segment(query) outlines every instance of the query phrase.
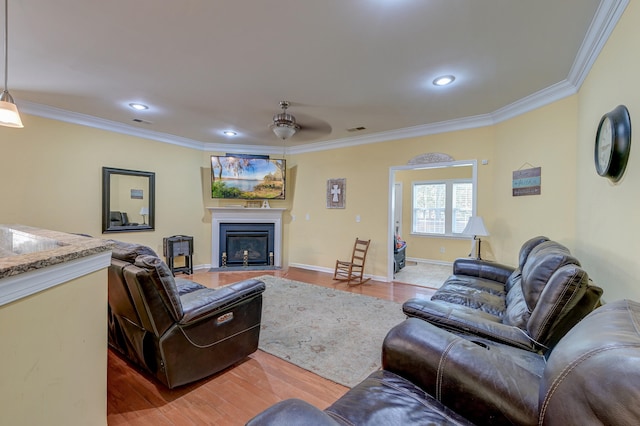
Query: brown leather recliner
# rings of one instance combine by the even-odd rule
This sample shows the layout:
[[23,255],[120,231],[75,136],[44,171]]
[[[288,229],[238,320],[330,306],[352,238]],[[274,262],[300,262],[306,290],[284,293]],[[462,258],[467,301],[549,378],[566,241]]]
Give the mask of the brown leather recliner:
[[515,268],[497,263],[465,258],[454,261],[453,273],[429,300],[416,298],[406,301],[403,305],[403,311],[409,317],[420,318],[440,327],[454,332],[479,336],[536,352],[544,353],[554,346],[566,332],[600,304],[602,289],[592,283],[578,261],[565,246],[544,237],[535,237],[524,243],[520,251],[519,266]]
[[257,280],[247,280],[217,289],[211,289],[189,280],[175,278],[165,263],[149,247],[113,241],[112,261],[108,270],[109,304],[109,345],[124,355],[128,360],[141,367],[170,388],[186,384],[198,380],[227,368],[257,350],[259,337],[262,311],[262,295],[266,284]]
[[546,363],[543,355],[485,339],[455,334],[418,319],[410,318],[392,329],[383,342],[383,370],[375,372],[329,407],[322,411],[301,400],[285,400],[269,408],[249,421],[250,426],[293,424],[318,425],[411,425],[415,424],[486,425],[640,425],[640,313],[640,304],[629,300],[619,300],[596,309],[569,331],[552,350]]

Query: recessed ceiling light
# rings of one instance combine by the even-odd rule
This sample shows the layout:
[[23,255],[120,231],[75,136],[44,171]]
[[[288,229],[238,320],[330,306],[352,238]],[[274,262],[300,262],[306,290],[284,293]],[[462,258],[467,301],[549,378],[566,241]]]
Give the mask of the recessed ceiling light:
[[451,75],[447,75],[443,76],[440,76],[433,80],[433,84],[437,86],[445,86],[451,84],[455,80],[455,76]]
[[237,135],[237,132],[230,130],[225,130],[227,131],[223,131],[223,133],[224,135],[232,137]]
[[150,108],[146,105],[138,103],[130,103],[129,106],[134,109],[137,110],[146,110]]

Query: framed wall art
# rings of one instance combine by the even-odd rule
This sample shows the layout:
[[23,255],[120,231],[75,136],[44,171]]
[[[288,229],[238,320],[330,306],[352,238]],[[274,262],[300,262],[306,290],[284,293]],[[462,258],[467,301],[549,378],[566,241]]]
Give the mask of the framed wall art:
[[330,209],[345,208],[346,200],[346,178],[339,178],[335,179],[327,179],[326,200],[326,207]]

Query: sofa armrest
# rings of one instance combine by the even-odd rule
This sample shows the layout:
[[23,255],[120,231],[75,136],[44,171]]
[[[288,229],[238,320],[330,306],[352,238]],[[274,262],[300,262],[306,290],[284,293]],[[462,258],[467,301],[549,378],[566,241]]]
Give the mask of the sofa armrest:
[[383,368],[412,382],[435,397],[449,408],[476,424],[485,424],[491,418],[491,424],[536,424],[538,413],[538,387],[544,364],[543,357],[533,353],[498,344],[486,344],[479,338],[477,343],[449,332],[417,319],[409,318],[391,330],[384,340],[382,352]]
[[504,324],[496,321],[496,317],[478,310],[455,304],[445,302],[414,298],[403,303],[403,311],[409,317],[420,319],[444,329],[459,333],[478,336],[530,351],[541,349],[524,331],[517,327]]
[[263,293],[266,288],[264,282],[253,279],[249,279],[217,289],[204,288],[181,295],[180,298],[183,310],[183,318],[178,322],[182,325],[187,325],[216,314],[220,311],[253,298]]
[[283,425],[297,425],[320,426],[335,426],[340,424],[328,415],[319,409],[304,401],[297,399],[289,399],[276,404],[254,417],[246,423],[247,426],[270,425],[278,426]]
[[465,275],[496,281],[502,283],[506,283],[510,275],[515,271],[514,267],[494,262],[485,261],[480,259],[466,258],[459,258],[454,261],[453,270],[453,275]]

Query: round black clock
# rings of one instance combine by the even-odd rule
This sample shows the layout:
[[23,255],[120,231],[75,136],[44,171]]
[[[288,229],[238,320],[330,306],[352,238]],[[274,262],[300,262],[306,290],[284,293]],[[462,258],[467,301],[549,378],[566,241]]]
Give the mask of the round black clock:
[[627,163],[629,155],[631,143],[631,122],[628,110],[624,105],[619,105],[618,107],[603,115],[598,126],[595,143],[594,158],[596,171],[601,176],[606,177],[615,182],[619,181],[623,176]]

